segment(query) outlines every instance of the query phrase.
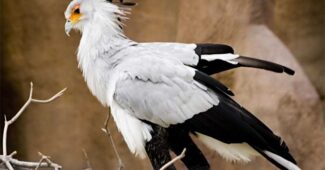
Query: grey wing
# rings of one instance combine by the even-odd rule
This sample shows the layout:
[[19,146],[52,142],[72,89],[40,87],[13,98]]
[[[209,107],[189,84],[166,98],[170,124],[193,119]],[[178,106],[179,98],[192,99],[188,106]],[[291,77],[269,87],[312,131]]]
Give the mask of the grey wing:
[[173,43],[159,42],[156,42],[152,43],[139,43],[139,46],[141,46],[148,49],[159,52],[160,53],[167,53],[170,55],[164,55],[167,56],[179,59],[182,63],[186,65],[195,67],[199,63],[200,57],[200,56],[196,54],[195,50],[197,46],[196,44],[175,43]]
[[[116,82],[116,88],[114,93],[113,100],[135,117],[139,119],[148,121],[167,128],[169,125],[181,123],[197,114],[205,111],[219,103],[217,96],[212,91],[193,79],[194,73],[194,69],[183,66],[179,67],[175,66],[169,66],[168,68],[164,67],[156,67],[149,72],[136,73],[132,72],[123,72],[128,76]],[[174,74],[166,74],[171,71],[165,69],[174,69]],[[141,65],[142,69],[146,66]],[[156,74],[156,78],[152,76]],[[189,73],[193,76],[188,76]]]

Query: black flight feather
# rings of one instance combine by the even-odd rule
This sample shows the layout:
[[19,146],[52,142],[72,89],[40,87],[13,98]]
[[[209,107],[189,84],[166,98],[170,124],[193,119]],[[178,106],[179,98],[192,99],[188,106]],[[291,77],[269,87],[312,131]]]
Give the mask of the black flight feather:
[[208,75],[200,71],[196,70],[194,77],[193,76],[194,80],[195,80],[203,84],[216,91],[220,93],[223,93],[227,95],[234,96],[234,93],[227,87],[220,82],[214,79]]
[[231,53],[233,54],[234,52],[233,48],[227,45],[221,44],[196,44],[197,47],[194,49],[195,53],[199,56],[206,54],[222,54]]
[[256,117],[249,113],[237,104],[233,102],[227,97],[219,97],[220,101],[219,105],[213,107],[207,111],[196,115],[192,118],[186,121],[182,124],[172,125],[172,128],[185,129],[194,134],[198,132],[206,135],[228,144],[233,143],[241,143],[245,142],[258,151],[262,155],[272,163],[276,166],[281,169],[286,169],[274,160],[267,156],[263,151],[267,150],[268,151],[280,156],[289,161],[295,164],[297,163],[290,154],[287,146],[281,139],[281,138],[272,133],[269,128],[268,128],[260,121]]
[[[219,101],[218,105],[213,107],[206,111],[198,114],[184,122],[185,123],[170,126],[169,128],[183,129],[193,133],[198,132],[216,139],[225,143],[241,143],[245,142],[255,149],[276,166],[281,169],[286,169],[282,165],[266,155],[263,151],[268,151],[280,156],[296,165],[296,162],[290,154],[287,146],[280,137],[275,135],[267,126],[252,114],[237,103],[219,89],[214,87],[215,86],[212,82],[200,79],[195,79],[215,91],[218,97]],[[205,73],[196,72],[201,75]]]

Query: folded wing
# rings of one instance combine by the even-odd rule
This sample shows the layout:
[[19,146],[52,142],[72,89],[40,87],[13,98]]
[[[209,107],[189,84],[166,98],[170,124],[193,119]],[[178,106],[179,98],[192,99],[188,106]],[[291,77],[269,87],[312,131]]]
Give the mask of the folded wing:
[[[118,71],[123,73],[123,79],[117,81],[113,99],[122,107],[129,110],[130,114],[139,119],[148,121],[164,127],[167,127],[172,124],[182,123],[196,114],[203,112],[218,104],[218,99],[214,92],[193,79],[195,73],[194,69],[168,59],[169,58],[153,57],[141,57],[136,60],[132,60],[130,63],[119,66],[124,70]],[[215,83],[214,88],[221,93],[232,94],[225,86],[220,83]]]

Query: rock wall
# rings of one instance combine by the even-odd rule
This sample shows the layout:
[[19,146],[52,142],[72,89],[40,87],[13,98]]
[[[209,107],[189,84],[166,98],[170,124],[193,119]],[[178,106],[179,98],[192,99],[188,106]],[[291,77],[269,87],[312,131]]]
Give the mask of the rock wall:
[[325,73],[325,52],[325,13],[324,11],[325,5],[324,1],[320,0],[305,1],[301,0],[276,0],[274,11],[274,20],[273,25],[270,26],[271,28],[287,46],[301,64],[320,95],[324,108],[325,106],[325,78],[322,78]]
[[[244,55],[267,59],[287,65],[296,70],[296,75],[292,77],[285,75],[250,69],[240,69],[216,76],[231,87],[237,95],[236,100],[253,112],[286,140],[293,154],[303,169],[325,169],[323,160],[325,144],[324,129],[324,111],[320,105],[319,94],[323,94],[324,80],[322,76],[324,69],[320,61],[324,61],[322,45],[324,33],[320,28],[324,21],[320,16],[320,0],[306,1],[245,0],[241,1],[205,0],[188,1],[184,0],[167,0],[161,1],[139,0],[138,5],[134,7],[125,28],[126,34],[131,38],[138,41],[213,42],[232,44],[236,51]],[[81,149],[87,150],[90,161],[94,169],[116,169],[117,163],[113,150],[107,138],[101,131],[107,112],[89,92],[78,69],[75,54],[80,36],[74,32],[70,38],[64,34],[64,21],[63,13],[69,1],[42,0],[16,1],[2,0],[1,5],[1,113],[10,116],[20,108],[28,96],[29,82],[33,80],[35,97],[45,98],[65,87],[69,87],[63,97],[52,103],[44,105],[32,104],[29,108],[9,130],[9,151],[18,150],[18,158],[28,160],[38,160],[38,151],[52,156],[53,160],[63,165],[65,169],[84,169],[87,165]],[[275,169],[262,158],[245,165],[228,163],[213,152],[200,145],[214,169]],[[116,128],[113,122],[110,122],[112,133],[127,169],[150,169],[149,160],[140,160],[131,155]],[[291,19],[293,17],[303,18],[303,20]],[[294,56],[301,62],[302,68]],[[0,116],[0,121],[3,122],[3,116]],[[316,15],[303,15],[307,13]],[[302,8],[308,5],[308,9]],[[303,68],[307,71],[307,77]],[[317,86],[317,92],[313,85]]]

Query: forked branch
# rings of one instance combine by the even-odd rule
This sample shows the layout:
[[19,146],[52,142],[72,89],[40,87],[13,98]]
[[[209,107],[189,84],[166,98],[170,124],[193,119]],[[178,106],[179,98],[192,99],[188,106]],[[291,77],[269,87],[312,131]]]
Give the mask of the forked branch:
[[18,167],[22,167],[38,169],[40,167],[51,167],[55,169],[59,169],[62,167],[61,166],[50,161],[49,157],[39,153],[42,158],[41,158],[40,162],[32,162],[20,161],[12,157],[18,152],[14,151],[11,155],[7,155],[7,135],[9,126],[15,122],[32,102],[37,103],[48,103],[52,101],[61,96],[66,89],[67,88],[65,88],[53,96],[49,98],[44,100],[36,99],[33,98],[33,84],[31,81],[30,86],[30,91],[28,100],[25,103],[17,113],[9,120],[8,121],[6,116],[3,117],[5,118],[3,134],[2,143],[3,152],[1,156],[0,154],[0,159],[5,165],[9,170],[13,170],[13,165]]

